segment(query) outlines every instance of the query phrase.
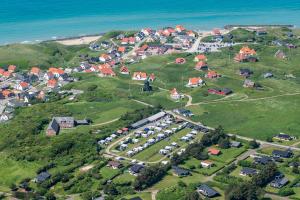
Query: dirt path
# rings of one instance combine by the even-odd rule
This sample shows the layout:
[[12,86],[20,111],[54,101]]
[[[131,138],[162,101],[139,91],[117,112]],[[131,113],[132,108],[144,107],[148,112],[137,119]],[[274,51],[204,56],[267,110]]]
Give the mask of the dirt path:
[[254,101],[270,99],[281,97],[288,96],[293,96],[300,95],[300,93],[296,92],[298,93],[290,93],[278,95],[270,96],[266,97],[254,98],[250,99],[252,98],[247,98],[247,97],[242,99],[232,100],[227,100],[225,101],[223,97],[223,99],[215,100],[207,102],[204,102],[194,103],[190,105],[194,105],[211,104],[219,103],[236,102],[243,102]]
[[106,122],[90,125],[94,127],[97,126],[101,126],[115,122],[119,120],[121,118],[116,118],[114,119]]

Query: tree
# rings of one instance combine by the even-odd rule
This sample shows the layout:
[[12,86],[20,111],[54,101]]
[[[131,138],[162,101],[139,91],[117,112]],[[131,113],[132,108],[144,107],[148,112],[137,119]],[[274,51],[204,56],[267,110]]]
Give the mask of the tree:
[[228,138],[220,138],[218,142],[219,147],[223,149],[228,149],[230,146],[230,142]]
[[118,192],[114,184],[110,183],[112,184],[109,184],[105,185],[103,190],[105,194],[112,195],[118,195]]
[[249,146],[251,149],[255,149],[259,147],[261,145],[255,140],[253,140],[249,142]]
[[178,186],[181,187],[186,187],[187,186],[186,183],[185,183],[181,180],[180,179],[177,183]]
[[189,193],[187,196],[186,200],[200,200],[201,199],[199,193],[196,191],[192,191],[194,192]]
[[56,200],[56,198],[54,194],[52,193],[48,193],[45,195],[46,199],[47,200]]

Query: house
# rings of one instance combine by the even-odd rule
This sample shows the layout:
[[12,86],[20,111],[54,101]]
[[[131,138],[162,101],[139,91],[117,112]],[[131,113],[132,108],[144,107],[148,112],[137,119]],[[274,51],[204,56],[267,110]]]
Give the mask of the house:
[[7,71],[4,71],[2,74],[2,75],[4,78],[8,78],[11,77],[11,72]]
[[133,175],[137,176],[144,168],[144,166],[142,165],[136,164],[132,166],[129,168],[129,172],[132,176]]
[[122,168],[123,165],[121,165],[123,164],[117,161],[109,161],[108,164],[108,166],[113,168],[114,169],[118,169]]
[[43,78],[46,80],[49,80],[54,78],[54,74],[52,72],[49,72],[45,73]]
[[263,157],[255,157],[254,159],[254,163],[257,164],[265,165],[271,162],[273,162],[273,159],[271,157],[265,156],[261,156]]
[[149,28],[145,28],[140,31],[146,36],[149,36],[152,32],[153,31]]
[[211,148],[209,148],[208,151],[209,154],[212,155],[220,155],[221,153],[221,151],[217,149]]
[[238,54],[237,53],[234,59],[236,62],[256,62],[259,60],[256,57],[257,54],[255,50],[248,47],[249,46],[245,46],[241,48]]
[[289,181],[287,178],[283,177],[281,178],[275,178],[270,184],[271,187],[277,188],[281,188],[286,185]]
[[147,74],[144,72],[134,72],[132,79],[133,80],[143,80],[141,81],[147,80]]
[[8,68],[8,72],[13,73],[15,72],[16,68],[16,66],[14,65],[9,65]]
[[212,34],[216,36],[222,35],[221,34],[221,33],[220,29],[216,28],[212,30]]
[[180,33],[180,32],[185,31],[185,28],[181,25],[177,25],[175,28],[176,31]]
[[186,63],[186,59],[182,58],[176,58],[175,63],[178,64],[182,64]]
[[53,68],[49,68],[48,71],[49,72],[51,72],[54,76],[54,77],[58,78],[66,73],[63,71],[65,70],[58,68],[51,67]]
[[195,69],[198,70],[207,70],[208,68],[208,66],[206,62],[204,61],[200,61],[196,64]]
[[190,171],[180,167],[176,166],[172,166],[173,171],[174,175],[175,175],[179,177],[183,177],[188,176],[190,175]]
[[244,82],[243,87],[248,88],[254,88],[255,86],[255,82],[252,81],[248,79],[247,78]]
[[31,74],[38,76],[39,76],[41,72],[40,68],[36,67],[32,67],[30,73]]
[[227,88],[222,88],[224,89],[208,89],[208,93],[213,94],[226,96],[233,93],[231,89]]
[[122,66],[120,69],[120,73],[122,74],[129,75],[130,74],[129,70],[126,66]]
[[197,186],[197,191],[203,195],[209,198],[211,198],[219,195],[219,193],[217,191],[205,184],[200,185],[198,188]]
[[39,173],[35,179],[36,184],[37,183],[41,183],[45,181],[51,177],[51,173],[50,175],[49,173],[45,171],[46,172],[43,172]]
[[207,59],[205,55],[204,54],[201,54],[197,55],[194,59],[195,62],[206,61]]
[[107,62],[111,60],[112,59],[110,55],[106,54],[101,54],[99,58],[100,61],[103,62]]
[[115,72],[111,69],[113,68],[107,65],[102,65],[104,66],[99,67],[99,75],[102,77],[112,77],[116,76]]
[[255,169],[250,168],[246,167],[245,167],[241,170],[240,175],[243,176],[252,176],[256,174],[257,174],[257,170]]
[[151,73],[148,79],[148,80],[153,82],[154,81],[156,77],[155,77],[154,73]]
[[60,130],[60,129],[71,128],[75,127],[75,121],[73,117],[53,117],[46,131],[46,135],[49,136],[54,136],[58,134]]
[[275,55],[275,58],[282,59],[286,59],[287,57],[285,53],[281,50],[279,50],[275,53],[274,57]]
[[122,46],[118,47],[118,52],[123,53],[127,52],[126,51],[126,47]]
[[203,160],[205,161],[201,161],[200,164],[203,168],[209,168],[213,166],[213,162],[208,160]]
[[189,78],[189,83],[188,81],[187,87],[193,87],[191,88],[195,87],[202,86],[206,83],[199,77],[195,77],[193,78]]
[[29,84],[26,82],[21,82],[15,86],[15,89],[22,91],[23,91],[29,88]]
[[290,150],[273,150],[272,153],[273,156],[279,158],[291,158],[293,156],[293,152]]
[[170,92],[170,97],[175,100],[178,100],[182,98],[184,96],[180,94],[179,94],[176,88],[173,88]]
[[192,31],[187,31],[186,34],[190,37],[191,37],[195,38],[196,36],[196,34]]
[[174,112],[178,114],[182,115],[186,117],[191,117],[195,115],[189,110],[185,109],[175,109]]
[[273,138],[281,140],[288,141],[295,139],[296,139],[296,138],[287,134],[281,133],[277,135]]
[[233,147],[238,148],[242,146],[241,143],[242,142],[232,141],[230,143],[230,147]]
[[47,87],[51,88],[55,88],[59,85],[58,84],[56,79],[50,79],[49,81],[48,79],[47,86]]
[[241,68],[239,71],[239,75],[242,76],[244,76],[246,78],[250,77],[252,73],[253,75],[253,72],[249,69],[245,68]]
[[12,114],[4,113],[5,114],[1,114],[0,117],[0,122],[4,122],[9,120],[13,117]]
[[209,70],[207,74],[205,76],[206,78],[213,79],[220,77],[222,76],[215,71],[211,70]]
[[272,78],[273,76],[273,74],[269,72],[266,73],[262,76],[265,78]]

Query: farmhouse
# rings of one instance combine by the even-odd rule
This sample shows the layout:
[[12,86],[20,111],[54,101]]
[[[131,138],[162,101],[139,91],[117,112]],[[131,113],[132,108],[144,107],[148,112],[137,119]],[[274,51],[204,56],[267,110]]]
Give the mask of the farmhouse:
[[187,86],[188,87],[193,87],[191,88],[196,87],[202,86],[206,83],[199,77],[193,77],[195,78],[190,78],[188,83]]
[[241,147],[241,142],[233,141],[230,142],[230,147],[234,147],[237,148]]
[[53,136],[58,134],[60,130],[60,129],[71,128],[75,127],[75,121],[73,117],[54,117],[48,126],[47,130],[46,131],[47,136]]
[[245,167],[241,170],[240,175],[243,176],[252,176],[256,174],[257,174],[257,170],[255,169]]
[[209,168],[213,166],[213,162],[208,160],[203,160],[205,161],[201,161],[201,163],[200,163],[203,168]]
[[220,195],[219,194],[217,191],[210,187],[204,184],[203,184],[201,185],[198,187],[197,186],[197,191],[203,195],[210,198]]
[[173,171],[174,175],[175,175],[179,177],[183,177],[188,176],[190,175],[190,171],[180,167],[176,166],[172,166]]
[[232,93],[232,90],[228,88],[223,88],[225,89],[208,89],[208,93],[213,94],[221,95],[226,96]]

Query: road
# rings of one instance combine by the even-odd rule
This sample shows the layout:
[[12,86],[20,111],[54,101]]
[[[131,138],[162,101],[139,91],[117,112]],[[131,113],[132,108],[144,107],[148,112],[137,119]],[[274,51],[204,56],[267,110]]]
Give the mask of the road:
[[114,119],[106,122],[90,125],[93,126],[101,126],[106,125],[117,121],[121,118],[116,118]]

